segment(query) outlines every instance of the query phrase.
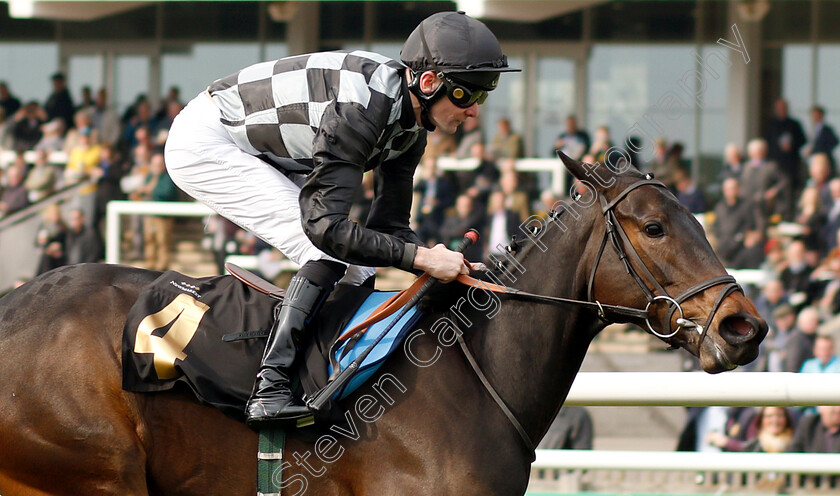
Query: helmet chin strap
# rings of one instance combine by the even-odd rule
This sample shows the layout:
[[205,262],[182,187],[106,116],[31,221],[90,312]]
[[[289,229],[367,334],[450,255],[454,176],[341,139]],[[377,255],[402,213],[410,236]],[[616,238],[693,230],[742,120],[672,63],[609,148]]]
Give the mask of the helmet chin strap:
[[434,131],[436,127],[429,118],[429,113],[433,104],[445,95],[445,89],[443,84],[440,84],[431,94],[427,94],[422,91],[420,87],[420,77],[423,73],[416,73],[412,70],[412,80],[408,85],[409,90],[418,99],[421,109],[420,118],[422,126],[428,131]]

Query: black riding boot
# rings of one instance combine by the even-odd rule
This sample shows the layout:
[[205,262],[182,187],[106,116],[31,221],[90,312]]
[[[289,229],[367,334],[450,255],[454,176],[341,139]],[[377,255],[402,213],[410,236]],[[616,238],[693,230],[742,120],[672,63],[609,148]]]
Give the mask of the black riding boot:
[[254,391],[246,407],[247,422],[249,426],[258,426],[268,423],[291,423],[312,413],[310,409],[295,399],[290,388],[290,369],[296,357],[296,345],[305,327],[305,321],[327,291],[311,282],[306,278],[298,275],[292,278],[270,333],[267,343]]

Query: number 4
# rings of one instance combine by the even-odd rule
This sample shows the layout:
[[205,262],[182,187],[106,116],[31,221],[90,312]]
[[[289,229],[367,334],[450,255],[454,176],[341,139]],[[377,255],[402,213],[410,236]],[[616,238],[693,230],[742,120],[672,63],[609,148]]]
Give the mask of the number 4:
[[[138,326],[135,341],[134,353],[154,353],[154,368],[159,379],[169,379],[177,377],[178,373],[175,368],[175,360],[185,360],[187,356],[183,351],[192,339],[205,312],[209,310],[209,306],[186,294],[180,294],[169,304],[157,313],[145,317]],[[171,324],[170,329],[161,337],[151,334],[156,330]]]

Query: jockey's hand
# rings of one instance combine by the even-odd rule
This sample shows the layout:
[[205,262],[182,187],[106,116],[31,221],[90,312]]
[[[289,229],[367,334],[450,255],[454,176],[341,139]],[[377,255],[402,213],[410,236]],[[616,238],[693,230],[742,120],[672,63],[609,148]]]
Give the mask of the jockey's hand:
[[432,248],[418,247],[413,266],[415,268],[427,272],[434,278],[445,283],[450,282],[460,275],[469,273],[469,269],[465,263],[463,254],[449,249],[442,244],[438,244]]

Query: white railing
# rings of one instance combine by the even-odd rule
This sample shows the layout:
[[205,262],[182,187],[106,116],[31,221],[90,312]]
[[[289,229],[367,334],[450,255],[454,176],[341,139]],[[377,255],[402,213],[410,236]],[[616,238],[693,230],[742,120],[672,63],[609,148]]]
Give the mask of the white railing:
[[[840,488],[834,488],[829,476],[840,474],[840,454],[762,453],[724,453],[702,452],[584,450],[538,450],[530,482],[534,490],[573,492],[608,487],[612,490],[631,488],[642,492],[665,488],[672,494],[697,492],[698,486],[717,493],[775,493],[783,485],[790,494],[840,494]],[[840,381],[832,374],[760,373],[731,372],[715,375],[698,372],[595,372],[578,374],[567,398],[566,405],[608,406],[784,406],[840,405]],[[651,473],[647,478],[634,474],[638,472]],[[776,474],[791,474],[789,480]]]
[[198,202],[163,202],[141,201],[110,201],[107,206],[106,223],[106,263],[120,263],[120,256],[121,216],[126,215],[148,215],[182,217],[203,217],[215,213],[208,207]]
[[736,453],[732,452],[716,453],[659,451],[580,450],[537,450],[537,456],[532,469],[593,470],[674,471],[718,472],[740,473],[745,472],[774,472],[825,475],[830,474],[840,474],[840,454],[770,453]]
[[[549,172],[551,175],[551,180],[552,190],[558,194],[567,194],[565,168],[560,160],[556,158],[552,159],[546,158],[523,158],[516,160],[514,166],[515,170],[523,172]],[[476,169],[479,164],[478,159],[473,158],[461,159],[457,159],[450,157],[439,157],[437,160],[438,169],[452,171],[470,171]]]
[[[17,154],[14,150],[2,150],[0,153],[0,168],[4,169],[14,162]],[[49,152],[47,160],[51,164],[59,164],[63,165],[67,163],[68,159],[67,153],[60,151]],[[33,163],[36,161],[38,152],[31,150],[24,152],[24,160],[28,163]]]
[[833,374],[809,374],[758,372],[754,373],[730,372],[714,375],[701,372],[591,372],[577,374],[565,404],[589,406],[782,406],[840,405],[840,377]]

